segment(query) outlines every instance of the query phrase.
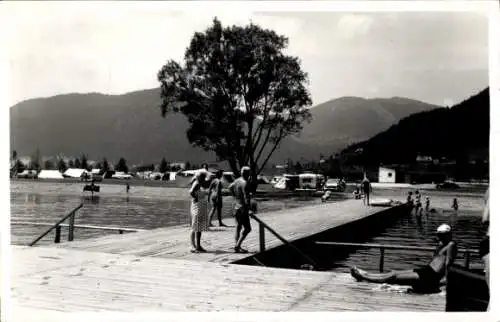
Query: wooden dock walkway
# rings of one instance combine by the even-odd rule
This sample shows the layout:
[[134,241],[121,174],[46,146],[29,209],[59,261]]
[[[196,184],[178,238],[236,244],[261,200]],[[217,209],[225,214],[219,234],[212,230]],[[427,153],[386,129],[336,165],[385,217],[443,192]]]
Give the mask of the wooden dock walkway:
[[35,309],[69,312],[120,311],[124,312],[151,311],[330,311],[445,311],[445,294],[420,295],[384,289],[378,285],[355,282],[349,275],[341,273],[293,270],[237,265],[113,254],[49,247],[13,247],[11,288],[13,312],[20,312],[28,308],[31,315]]
[[[252,231],[244,242],[243,247],[249,250],[249,254],[234,254],[234,219],[228,217],[226,224],[231,223],[232,227],[214,227],[202,235],[202,246],[209,252],[205,253],[191,253],[189,237],[190,228],[186,226],[176,226],[120,235],[116,234],[95,238],[58,244],[56,247],[68,248],[99,252],[118,254],[170,258],[201,261],[230,263],[239,260],[259,251],[259,228],[257,223],[252,219]],[[262,220],[287,240],[291,241],[307,237],[356,220],[369,216],[388,208],[372,207],[364,206],[361,200],[348,200],[340,202],[327,203],[261,214],[257,214]],[[267,249],[284,244],[267,231],[265,235]]]

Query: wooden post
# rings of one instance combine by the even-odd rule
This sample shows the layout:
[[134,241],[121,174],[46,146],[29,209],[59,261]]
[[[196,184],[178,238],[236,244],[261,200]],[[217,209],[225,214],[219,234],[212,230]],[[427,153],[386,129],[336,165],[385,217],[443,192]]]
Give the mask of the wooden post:
[[382,272],[384,271],[384,256],[385,250],[382,246],[380,249],[380,256],[379,271]]
[[259,238],[260,252],[264,252],[265,250],[265,228],[263,224],[259,222]]
[[119,234],[123,234],[123,230],[121,228],[119,231]]
[[58,225],[56,228],[55,238],[54,243],[60,243],[61,231],[61,226]]
[[466,250],[465,255],[465,261],[464,265],[466,269],[468,269],[470,265],[470,254],[468,250]]
[[75,218],[75,214],[73,211],[73,213],[69,218],[68,235],[68,241],[73,241],[74,237],[74,228]]

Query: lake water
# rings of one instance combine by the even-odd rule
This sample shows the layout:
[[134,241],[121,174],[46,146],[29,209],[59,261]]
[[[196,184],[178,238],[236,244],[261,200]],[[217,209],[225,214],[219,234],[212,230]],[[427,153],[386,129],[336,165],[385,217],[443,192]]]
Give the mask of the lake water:
[[[175,188],[132,186],[128,196],[124,185],[102,184],[98,199],[92,200],[82,191],[82,183],[51,183],[39,181],[11,181],[11,222],[27,221],[53,224],[82,202],[84,206],[79,212],[76,218],[76,224],[84,225],[107,226],[148,229],[177,225],[188,225],[190,220],[189,213],[190,201],[187,188]],[[481,219],[484,202],[481,192],[462,192],[424,191],[423,198],[430,195],[432,208],[436,208],[436,213],[424,218],[422,223],[418,224],[414,216],[404,216],[388,228],[367,242],[404,245],[433,246],[435,242],[435,229],[442,223],[449,223],[453,228],[455,238],[462,248],[477,248],[485,232]],[[426,252],[405,252],[388,250],[385,254],[385,268],[390,269],[410,269],[416,264],[424,264],[428,262],[430,254]],[[369,270],[378,270],[379,249],[362,249],[354,251],[348,258],[339,262],[337,269],[346,271],[350,265],[357,265],[361,268]],[[269,211],[320,203],[320,198],[295,197],[284,199],[262,199],[258,201],[259,213],[263,216]],[[28,225],[11,224],[11,242],[17,245],[26,245],[49,227]],[[405,201],[407,190],[379,189],[374,192],[373,198],[390,198]],[[79,228],[75,230],[75,240],[115,233],[100,230]],[[460,207],[457,213],[451,212],[451,200],[457,196]],[[225,202],[225,221],[232,224],[229,210],[230,202]],[[50,233],[39,244],[49,244],[53,242],[54,233]],[[472,258],[472,262],[479,263],[478,259]],[[67,229],[63,229],[63,239]],[[343,199],[339,197],[334,202]]]
[[[436,247],[436,228],[443,223],[449,224],[453,230],[454,237],[460,248],[467,248],[478,249],[480,240],[485,236],[486,230],[482,222],[482,214],[484,207],[483,191],[462,193],[458,192],[436,191],[422,191],[422,201],[429,195],[431,202],[431,208],[435,208],[437,212],[423,216],[421,224],[417,221],[414,214],[402,217],[384,231],[365,242],[382,244],[414,246],[424,246]],[[411,269],[418,265],[424,265],[428,263],[433,253],[416,251],[385,250],[384,261],[385,270],[394,270]],[[378,271],[380,254],[380,249],[358,249],[345,260],[339,262],[335,270],[347,271],[350,266],[355,265],[363,269],[374,271]],[[407,191],[396,192],[389,190],[377,190],[374,197],[390,197],[404,201]],[[452,211],[451,206],[454,197],[458,198],[459,208],[458,212]],[[471,256],[471,264],[482,264],[478,257]],[[459,254],[459,262],[463,263],[463,254]]]
[[[103,226],[149,229],[178,225],[188,225],[190,221],[189,211],[190,201],[188,194],[188,189],[183,188],[132,186],[129,194],[125,193],[125,185],[102,184],[98,198],[93,199],[89,198],[89,193],[82,193],[83,183],[58,183],[38,181],[11,181],[11,222],[21,222],[54,223],[80,204],[84,204],[76,217],[76,224],[84,225]],[[259,212],[265,216],[265,212],[301,206],[307,204],[321,203],[319,198],[295,197],[293,198],[269,200],[263,199],[258,202]],[[25,245],[44,232],[49,226],[42,226],[11,224],[11,243],[18,245]],[[113,233],[108,231],[77,228],[75,232],[75,240]],[[224,203],[225,207],[223,216],[231,225],[233,220],[230,216],[231,197],[227,197]],[[41,240],[39,244],[51,244],[55,233],[51,233]],[[63,238],[67,229],[62,228]]]

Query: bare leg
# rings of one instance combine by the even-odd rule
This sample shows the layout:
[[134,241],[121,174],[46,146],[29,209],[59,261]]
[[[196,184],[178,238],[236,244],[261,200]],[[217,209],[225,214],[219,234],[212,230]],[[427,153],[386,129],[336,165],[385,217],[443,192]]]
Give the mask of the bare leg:
[[369,205],[369,201],[370,195],[368,192],[366,195],[367,203],[368,207]]
[[226,226],[222,221],[222,207],[223,207],[222,203],[219,203],[217,207],[217,217],[218,215],[219,226]]
[[241,245],[244,240],[251,231],[252,230],[247,227],[245,227],[243,231],[239,240],[237,241],[236,248],[241,248]]
[[196,235],[196,248],[199,252],[200,251],[204,252],[206,250],[201,247],[201,237],[202,233],[201,232],[197,232]]
[[212,220],[216,210],[216,206],[214,205],[213,205],[210,212],[209,217],[210,218],[209,221],[210,226],[212,226]]
[[368,273],[360,270],[355,267],[351,268],[351,275],[359,281],[366,281],[374,283],[384,283],[400,285],[407,285],[411,286],[415,284],[415,282],[419,281],[419,275],[412,270],[398,271],[394,271],[387,273]]
[[192,249],[196,249],[197,247],[196,248],[195,237],[195,233],[196,235],[195,231],[192,230],[190,236],[191,241]]
[[235,239],[236,245],[237,245],[240,238],[240,234],[242,227],[241,223],[237,222],[236,226],[236,230]]

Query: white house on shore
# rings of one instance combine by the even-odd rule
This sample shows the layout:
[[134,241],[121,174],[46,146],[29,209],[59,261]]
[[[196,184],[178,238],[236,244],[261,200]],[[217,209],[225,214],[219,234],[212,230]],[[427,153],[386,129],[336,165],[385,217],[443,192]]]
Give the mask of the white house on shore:
[[383,167],[379,167],[379,183],[396,183],[396,170],[391,168]]

